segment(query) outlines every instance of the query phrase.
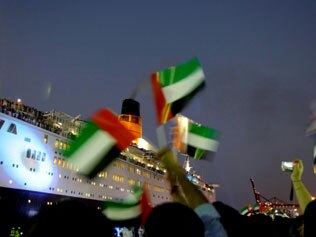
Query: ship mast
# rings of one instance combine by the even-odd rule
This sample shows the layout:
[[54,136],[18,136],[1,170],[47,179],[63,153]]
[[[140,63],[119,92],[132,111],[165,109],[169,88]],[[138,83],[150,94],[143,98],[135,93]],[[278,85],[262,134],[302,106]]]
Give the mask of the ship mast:
[[188,174],[192,168],[192,166],[190,166],[190,159],[189,155],[186,155],[184,162],[183,167],[186,171]]

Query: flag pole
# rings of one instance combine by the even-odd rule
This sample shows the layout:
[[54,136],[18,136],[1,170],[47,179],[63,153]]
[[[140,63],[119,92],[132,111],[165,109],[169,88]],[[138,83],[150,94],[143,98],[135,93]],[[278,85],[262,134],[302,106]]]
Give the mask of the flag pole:
[[157,133],[158,145],[161,150],[163,147],[167,147],[167,140],[164,124],[161,124],[161,125],[157,127],[156,131]]

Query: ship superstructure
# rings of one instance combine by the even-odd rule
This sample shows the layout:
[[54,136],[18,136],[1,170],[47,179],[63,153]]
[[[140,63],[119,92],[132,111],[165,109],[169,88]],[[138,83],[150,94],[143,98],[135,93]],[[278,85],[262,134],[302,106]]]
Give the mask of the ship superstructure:
[[[118,117],[124,126],[137,135],[138,139],[134,140],[127,149],[121,152],[120,156],[94,178],[90,179],[80,175],[75,168],[69,163],[64,155],[64,151],[70,147],[71,139],[79,134],[82,127],[86,122],[78,116],[74,117],[57,111],[43,112],[24,104],[20,101],[15,102],[7,99],[0,99],[0,194],[5,195],[6,191],[25,192],[39,195],[45,197],[45,201],[48,205],[61,198],[78,198],[99,204],[103,201],[108,200],[118,201],[122,200],[131,192],[134,185],[145,185],[149,191],[152,206],[171,200],[169,183],[166,178],[165,171],[153,158],[158,150],[142,136],[142,119],[139,113],[139,103],[131,98],[123,101],[122,110]],[[208,184],[195,174],[188,172],[188,176],[205,194],[210,201],[215,201],[215,185]],[[25,209],[27,215],[33,215],[38,211],[33,204],[32,208]],[[31,207],[32,201],[29,201]]]

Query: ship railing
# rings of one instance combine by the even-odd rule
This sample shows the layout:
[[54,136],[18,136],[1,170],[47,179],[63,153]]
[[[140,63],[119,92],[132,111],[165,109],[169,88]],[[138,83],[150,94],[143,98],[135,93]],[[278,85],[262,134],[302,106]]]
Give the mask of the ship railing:
[[45,120],[39,116],[37,117],[27,112],[19,111],[17,111],[13,108],[8,108],[1,106],[0,107],[0,112],[28,123],[51,132],[65,137],[69,139],[74,139],[75,135],[69,132],[65,131],[64,131],[60,128],[55,127],[45,123]]
[[[54,133],[60,135],[67,137],[68,139],[72,139],[77,135],[70,133],[68,128],[68,130],[64,128],[57,128],[53,125],[49,124],[48,119],[46,116],[44,116],[45,113],[38,110],[32,107],[21,104],[18,103],[7,99],[0,99],[0,112],[8,115],[14,118],[16,118],[33,125],[44,129]],[[69,118],[68,120],[72,117],[63,113],[64,114],[63,116]],[[76,126],[74,127],[80,127],[80,125]]]
[[119,158],[122,160],[123,160],[129,163],[133,163],[132,164],[145,169],[149,171],[157,173],[161,175],[165,175],[165,172],[163,170],[155,168],[154,166],[149,166],[145,163],[140,162],[124,154],[120,154]]

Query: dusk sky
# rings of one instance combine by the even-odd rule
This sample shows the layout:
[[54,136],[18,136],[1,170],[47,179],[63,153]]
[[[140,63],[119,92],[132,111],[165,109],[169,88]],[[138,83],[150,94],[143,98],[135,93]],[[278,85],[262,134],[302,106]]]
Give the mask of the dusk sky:
[[184,62],[193,57],[199,58],[206,77],[206,88],[196,95],[181,113],[186,116],[204,125],[218,129],[222,134],[218,151],[213,161],[193,161],[193,169],[210,183],[219,184],[217,199],[239,210],[255,200],[249,179],[254,178],[257,190],[267,198],[276,197],[289,203],[290,185],[290,173],[281,171],[280,162],[302,158],[305,167],[303,180],[312,194],[316,196],[316,176],[313,172],[313,139],[305,134],[311,113],[310,106],[316,95],[316,0],[296,1],[292,0],[188,1],[109,1],[57,0],[51,1],[29,0],[25,1],[1,0],[0,5],[0,98],[21,99],[26,104],[44,111],[55,109],[85,119],[99,108],[106,107],[120,114],[122,101],[133,96],[140,104],[140,110],[143,120],[143,135],[157,145],[155,108],[149,80],[152,73]]

